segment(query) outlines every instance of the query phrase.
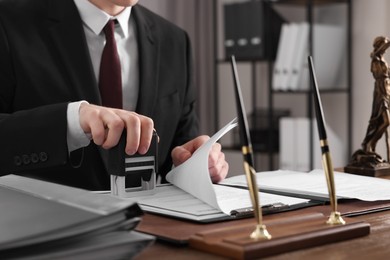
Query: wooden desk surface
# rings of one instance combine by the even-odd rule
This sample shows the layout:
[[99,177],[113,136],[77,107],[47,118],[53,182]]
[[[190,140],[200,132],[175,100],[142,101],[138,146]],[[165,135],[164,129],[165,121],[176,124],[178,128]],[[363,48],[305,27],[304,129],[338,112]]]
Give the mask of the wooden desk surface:
[[[390,210],[353,217],[354,219],[363,220],[371,224],[371,229],[370,235],[363,237],[325,245],[291,252],[269,257],[267,259],[328,259],[380,259],[390,259]],[[157,241],[156,243],[142,252],[134,259],[157,259],[161,260],[168,259],[227,259],[222,257],[199,251],[186,246],[177,246],[165,242]],[[323,211],[325,206],[317,207],[315,210]],[[305,210],[313,210],[312,208]]]

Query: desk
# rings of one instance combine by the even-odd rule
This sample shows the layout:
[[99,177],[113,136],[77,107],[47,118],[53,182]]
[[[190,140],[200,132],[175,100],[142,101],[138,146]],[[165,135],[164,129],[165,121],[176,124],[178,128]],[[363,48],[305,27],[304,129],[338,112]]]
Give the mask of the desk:
[[[275,260],[288,259],[327,259],[355,259],[389,259],[390,255],[390,210],[353,217],[354,219],[363,220],[371,224],[371,231],[370,235],[363,237],[331,244],[294,251],[266,258]],[[157,259],[161,260],[168,259],[182,259],[186,260],[195,259],[227,259],[219,256],[206,253],[184,246],[176,246],[163,242],[157,241],[155,244],[145,250],[134,259]],[[305,212],[329,212],[329,206],[317,206],[314,207],[298,210],[296,214],[305,214]],[[287,212],[268,216],[264,216],[265,224],[268,218],[273,218],[278,215],[292,214]]]

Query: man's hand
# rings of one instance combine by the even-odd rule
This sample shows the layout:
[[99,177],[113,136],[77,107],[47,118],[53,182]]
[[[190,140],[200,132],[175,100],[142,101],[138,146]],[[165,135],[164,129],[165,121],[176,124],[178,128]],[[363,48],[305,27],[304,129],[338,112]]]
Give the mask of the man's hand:
[[118,143],[124,129],[126,129],[127,133],[126,154],[131,155],[136,153],[145,154],[149,148],[154,128],[153,120],[145,116],[140,115],[134,112],[118,109],[104,107],[86,103],[82,103],[79,110],[80,124],[85,133],[91,134],[94,143],[106,149],[114,147]]
[[[209,154],[208,167],[211,179],[213,183],[217,183],[225,178],[228,172],[229,166],[225,159],[225,155],[221,150],[221,146],[219,143],[215,143],[212,148]],[[200,136],[186,143],[181,146],[178,146],[173,149],[171,154],[174,166],[177,166],[184,162],[191,157],[194,152],[204,143],[210,138],[207,136]]]

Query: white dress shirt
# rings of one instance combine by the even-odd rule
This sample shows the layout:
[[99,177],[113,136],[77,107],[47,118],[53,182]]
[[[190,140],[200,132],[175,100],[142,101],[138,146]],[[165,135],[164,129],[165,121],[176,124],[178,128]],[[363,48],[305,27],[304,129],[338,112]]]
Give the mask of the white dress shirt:
[[[96,80],[98,83],[101,56],[105,43],[105,36],[102,30],[109,19],[115,19],[119,22],[115,24],[115,37],[121,65],[123,96],[123,108],[127,110],[134,111],[136,107],[137,103],[139,88],[138,50],[136,35],[136,30],[134,20],[130,19],[131,7],[125,8],[121,13],[114,17],[109,15],[88,1],[86,0],[74,0],[83,22],[83,26]],[[67,136],[69,152],[88,145],[90,141],[90,135],[83,132],[79,122],[79,109],[81,102],[86,102],[84,101],[70,103],[68,106],[67,116],[68,124],[68,132]]]

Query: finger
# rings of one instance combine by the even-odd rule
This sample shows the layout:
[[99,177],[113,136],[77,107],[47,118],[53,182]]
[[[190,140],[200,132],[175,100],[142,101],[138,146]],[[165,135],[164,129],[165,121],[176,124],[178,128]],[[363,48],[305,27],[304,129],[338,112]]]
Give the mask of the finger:
[[211,177],[218,175],[220,171],[224,165],[225,161],[225,157],[224,153],[219,153],[217,159],[213,161],[213,164],[210,164],[210,162],[208,166],[209,172]]
[[210,137],[205,135],[202,135],[182,145],[182,147],[188,151],[192,154],[194,152],[202,145],[210,139]]
[[227,176],[229,168],[229,165],[225,160],[221,166],[220,166],[218,170],[216,169],[210,169],[210,176],[213,183],[217,183],[223,180]]
[[79,115],[80,125],[85,133],[90,133],[95,144],[100,145],[102,145],[104,141],[106,138],[106,134],[105,125],[102,119],[101,118],[99,107],[92,105],[84,103],[80,105]]
[[91,129],[91,133],[93,141],[96,145],[102,145],[106,138],[106,130],[102,120],[92,120],[89,125],[90,129]]
[[147,117],[140,115],[139,114],[140,118],[141,124],[140,141],[138,151],[140,154],[144,154],[149,150],[154,130],[154,125],[153,120]]
[[186,149],[182,146],[177,146],[172,150],[171,155],[174,166],[177,166],[181,164],[187,160],[191,157],[192,153]]
[[221,150],[221,145],[217,143],[215,144],[214,144],[213,148],[209,155],[209,173],[211,178],[213,182],[218,182],[226,177],[228,169],[228,164],[225,159],[225,155]]
[[138,151],[140,142],[141,130],[141,123],[140,118],[136,115],[138,114],[131,112],[133,113],[121,113],[122,118],[126,126],[126,131],[127,135],[125,152],[129,155],[133,155]]
[[103,121],[106,126],[106,137],[102,145],[103,148],[108,149],[113,147],[117,145],[119,141],[125,126],[124,122],[123,121],[118,115],[111,111],[104,111],[106,112],[102,113]]
[[222,148],[221,144],[217,143],[214,143],[212,147],[210,153],[209,152],[208,163],[209,167],[212,167],[217,164],[220,159],[221,150]]

